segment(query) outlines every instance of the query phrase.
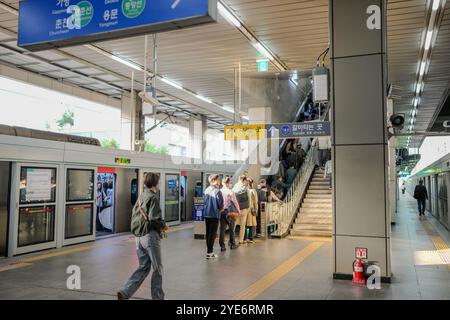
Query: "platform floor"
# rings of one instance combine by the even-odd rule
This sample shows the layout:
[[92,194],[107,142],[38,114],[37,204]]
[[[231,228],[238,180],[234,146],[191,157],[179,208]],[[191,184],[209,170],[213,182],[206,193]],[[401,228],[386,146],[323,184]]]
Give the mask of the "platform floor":
[[[428,214],[425,219],[418,219],[415,202],[410,195],[401,195],[400,210],[395,219],[397,223],[392,229],[392,264],[393,280],[391,284],[383,284],[381,290],[370,290],[365,287],[354,287],[349,281],[332,279],[332,250],[331,241],[326,239],[288,239],[263,241],[221,254],[217,261],[206,261],[205,256],[205,244],[203,240],[193,240],[192,225],[184,225],[175,229],[163,243],[164,287],[167,299],[209,300],[214,299],[450,299],[450,233]],[[116,291],[120,288],[137,265],[134,242],[130,235],[103,239],[96,242],[7,259],[0,259],[0,299],[116,299]],[[73,291],[66,289],[66,267],[77,264],[81,269],[81,290]],[[136,295],[135,299],[150,299],[150,286],[148,278]]]

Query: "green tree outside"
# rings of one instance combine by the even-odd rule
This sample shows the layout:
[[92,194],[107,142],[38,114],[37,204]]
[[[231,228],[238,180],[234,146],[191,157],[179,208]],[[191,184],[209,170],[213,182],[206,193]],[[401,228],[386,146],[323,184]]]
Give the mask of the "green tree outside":
[[75,116],[73,111],[69,110],[66,110],[63,114],[60,119],[56,120],[56,123],[60,131],[63,131],[66,126],[68,126],[73,127],[74,125],[75,119],[74,121]]
[[145,152],[153,153],[155,154],[168,155],[169,153],[169,149],[165,146],[159,146],[159,147],[154,144],[147,142],[145,146]]
[[107,148],[115,149],[119,149],[120,148],[120,144],[113,138],[111,139],[102,139],[101,142],[101,146]]

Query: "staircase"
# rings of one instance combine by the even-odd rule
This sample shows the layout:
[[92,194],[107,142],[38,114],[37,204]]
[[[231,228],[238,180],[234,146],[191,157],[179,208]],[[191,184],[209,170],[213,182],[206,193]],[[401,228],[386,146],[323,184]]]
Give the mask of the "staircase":
[[291,231],[291,236],[326,237],[332,237],[332,192],[329,188],[329,180],[323,178],[324,170],[316,168],[305,198],[297,215],[295,222]]

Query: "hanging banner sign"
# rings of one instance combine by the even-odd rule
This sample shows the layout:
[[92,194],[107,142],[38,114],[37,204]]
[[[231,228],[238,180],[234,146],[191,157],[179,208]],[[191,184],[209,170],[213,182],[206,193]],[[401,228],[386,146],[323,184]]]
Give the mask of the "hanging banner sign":
[[58,48],[89,43],[97,41],[110,40],[178,29],[217,21],[217,0],[20,0],[18,45],[32,51],[44,50],[52,48]]
[[330,122],[299,122],[297,123],[273,124],[259,124],[253,125],[231,126],[227,126],[224,128],[225,140],[257,140],[266,138],[269,139],[280,139],[310,137],[325,137],[331,135],[331,126]]

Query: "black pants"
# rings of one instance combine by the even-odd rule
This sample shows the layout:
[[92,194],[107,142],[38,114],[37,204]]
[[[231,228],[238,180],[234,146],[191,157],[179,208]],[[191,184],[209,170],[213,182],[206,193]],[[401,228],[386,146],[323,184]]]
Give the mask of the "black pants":
[[219,223],[219,219],[213,218],[205,218],[206,230],[206,236],[207,252],[208,254],[213,253],[213,249],[218,229]]
[[229,218],[226,214],[221,214],[220,225],[220,232],[219,243],[221,248],[225,248],[226,247],[225,242],[225,235],[227,226],[228,226],[230,235],[229,241],[230,245],[236,245],[235,241],[234,226],[235,222],[234,220]]
[[[257,221],[256,232],[259,236],[261,233],[261,212],[258,212],[258,214],[256,218]],[[259,205],[261,206],[261,202]]]
[[417,199],[418,205],[419,214],[421,215],[425,215],[426,199]]

